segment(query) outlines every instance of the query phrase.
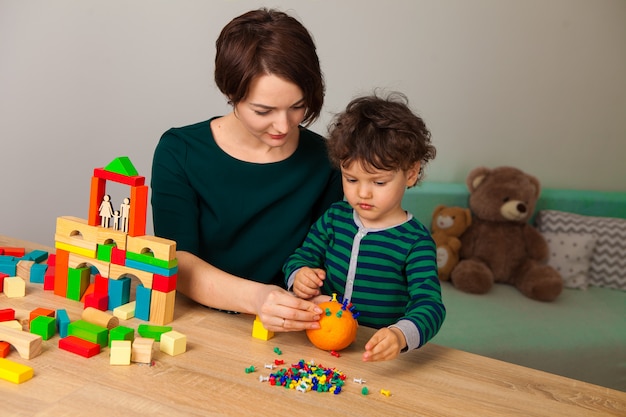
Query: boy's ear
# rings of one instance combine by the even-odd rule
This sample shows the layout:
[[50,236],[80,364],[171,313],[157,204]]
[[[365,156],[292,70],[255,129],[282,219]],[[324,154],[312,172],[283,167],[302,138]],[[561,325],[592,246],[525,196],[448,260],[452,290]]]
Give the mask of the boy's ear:
[[419,175],[421,166],[421,162],[416,162],[407,172],[407,179],[406,186],[408,187],[414,187],[419,179]]

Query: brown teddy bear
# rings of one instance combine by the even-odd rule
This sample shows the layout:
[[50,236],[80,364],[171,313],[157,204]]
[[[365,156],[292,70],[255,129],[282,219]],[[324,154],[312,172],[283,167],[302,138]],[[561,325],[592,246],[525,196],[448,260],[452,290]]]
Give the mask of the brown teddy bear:
[[440,281],[448,281],[451,272],[459,260],[459,252],[461,245],[459,238],[471,223],[471,213],[469,209],[460,207],[451,207],[443,205],[438,205],[433,212],[431,229],[433,238],[437,248],[437,261],[439,277]]
[[460,261],[452,271],[451,280],[454,286],[465,292],[480,294],[488,293],[494,282],[511,284],[529,298],[544,301],[554,301],[564,288],[562,278],[558,272],[545,264],[549,254],[547,243],[539,232],[528,223],[540,194],[541,187],[538,179],[516,168],[504,166],[492,169],[480,167],[471,171],[465,181],[469,190],[469,207],[473,215],[472,224],[461,237]]

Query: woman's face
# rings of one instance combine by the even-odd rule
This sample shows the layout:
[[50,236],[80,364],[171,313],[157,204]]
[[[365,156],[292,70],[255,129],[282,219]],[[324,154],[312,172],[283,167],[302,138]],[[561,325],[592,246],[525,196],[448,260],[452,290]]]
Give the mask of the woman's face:
[[302,90],[295,84],[273,75],[264,74],[256,78],[251,82],[249,92],[246,98],[235,105],[235,114],[246,129],[257,139],[270,147],[280,147],[289,142],[297,140],[298,136],[298,126],[303,121],[306,110]]

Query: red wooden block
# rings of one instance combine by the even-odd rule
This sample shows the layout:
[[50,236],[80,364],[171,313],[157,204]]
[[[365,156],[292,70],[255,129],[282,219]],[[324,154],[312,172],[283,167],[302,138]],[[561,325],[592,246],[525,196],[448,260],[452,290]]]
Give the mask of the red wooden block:
[[85,291],[82,296],[80,301],[83,303],[85,302],[85,297],[89,295],[90,294],[94,293],[95,288],[95,284],[94,283],[90,283]]
[[66,297],[67,293],[68,270],[69,258],[69,252],[61,249],[57,249],[56,254],[55,276],[54,283],[54,293],[59,296]]
[[167,293],[176,289],[177,278],[177,274],[168,277],[157,274],[154,274],[153,277],[152,289],[158,291],[162,292]]
[[135,237],[136,236],[141,236],[145,235],[147,210],[148,190],[148,186],[142,185],[144,186],[131,187],[129,219],[129,224],[128,235]]
[[68,336],[59,340],[59,348],[79,355],[88,358],[96,355],[100,353],[100,345],[98,344],[87,341],[74,336]]
[[48,309],[44,308],[35,308],[37,309],[31,311],[29,318],[31,322],[35,317],[40,316],[56,317],[55,316],[55,311],[53,310]]
[[11,345],[7,342],[4,341],[0,341],[0,357],[2,358],[6,358],[8,355],[9,354]]
[[4,280],[4,278],[9,277],[9,275],[5,273],[1,272],[0,273],[0,294],[3,290]]
[[113,172],[105,170],[104,168],[94,168],[94,177],[106,180],[109,180],[118,183],[128,185],[132,187],[143,186],[145,183],[145,177],[139,175],[133,176],[128,176]]
[[49,267],[54,266],[55,266],[56,262],[55,264],[56,258],[56,254],[52,253],[48,255],[47,264]]
[[107,278],[101,277],[103,276],[99,273],[95,275],[94,280],[94,293],[100,295],[108,295],[108,282],[109,282]]
[[0,255],[3,255],[4,253],[4,249],[2,248],[0,248]]
[[0,310],[0,321],[6,321],[15,320],[15,310],[11,308],[8,308]]
[[113,247],[111,253],[111,263],[118,265],[125,265],[126,255],[126,251],[121,249],[116,248],[118,247]]
[[107,311],[108,309],[109,296],[105,294],[99,294],[95,292],[84,297],[84,308],[91,307],[95,308],[101,311]]
[[47,270],[44,276],[44,282],[43,289],[53,291],[54,289],[55,276],[56,272],[56,267],[54,266],[48,266]]
[[99,208],[106,191],[106,180],[93,176],[91,182],[90,197],[88,217],[88,224],[92,226],[100,226],[101,222],[99,212]]
[[22,257],[25,255],[25,248],[13,247],[4,247],[0,248],[3,250],[3,255],[7,256]]

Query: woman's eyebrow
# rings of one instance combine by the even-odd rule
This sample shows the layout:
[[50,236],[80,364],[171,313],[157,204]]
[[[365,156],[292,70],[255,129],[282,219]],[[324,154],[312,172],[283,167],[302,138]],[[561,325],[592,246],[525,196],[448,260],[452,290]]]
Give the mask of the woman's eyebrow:
[[[277,107],[269,106],[264,104],[258,103],[249,103],[253,106],[258,107],[269,110],[275,109]],[[300,105],[304,104],[304,98],[302,98],[290,106],[291,107],[299,106]]]

